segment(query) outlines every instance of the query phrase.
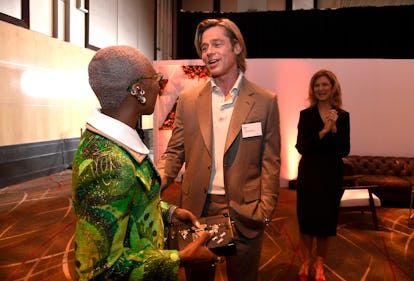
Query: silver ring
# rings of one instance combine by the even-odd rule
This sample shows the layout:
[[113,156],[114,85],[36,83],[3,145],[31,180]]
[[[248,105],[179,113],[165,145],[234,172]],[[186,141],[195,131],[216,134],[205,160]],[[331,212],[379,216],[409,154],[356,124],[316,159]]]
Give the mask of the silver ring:
[[214,262],[210,265],[213,267],[215,267],[217,263],[223,263],[224,262],[224,258],[220,256],[218,256],[215,261],[216,262]]

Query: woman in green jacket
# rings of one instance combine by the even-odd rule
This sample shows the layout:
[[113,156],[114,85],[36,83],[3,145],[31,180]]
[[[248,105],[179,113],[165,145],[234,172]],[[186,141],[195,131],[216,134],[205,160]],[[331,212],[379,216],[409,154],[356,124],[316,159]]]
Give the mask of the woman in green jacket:
[[178,280],[178,267],[193,262],[215,261],[218,257],[205,246],[205,242],[212,235],[206,232],[197,240],[181,251],[165,249],[165,225],[175,220],[187,220],[198,226],[197,218],[190,212],[162,201],[160,197],[160,177],[149,156],[149,151],[138,135],[136,127],[141,116],[153,113],[161,83],[162,75],[156,73],[148,59],[136,48],[125,46],[114,46],[100,49],[92,59],[88,67],[90,85],[99,101],[102,108],[93,111],[86,124],[86,129],[81,138],[73,163],[72,199],[77,221],[75,237],[75,270],[77,280]]

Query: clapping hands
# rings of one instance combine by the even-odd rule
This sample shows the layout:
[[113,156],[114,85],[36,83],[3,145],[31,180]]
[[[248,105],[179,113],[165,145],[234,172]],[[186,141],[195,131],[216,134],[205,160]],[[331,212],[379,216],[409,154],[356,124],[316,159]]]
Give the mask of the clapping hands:
[[338,113],[337,110],[333,109],[331,109],[328,114],[327,118],[328,122],[330,122],[331,127],[331,131],[332,133],[336,133],[337,131],[336,122],[338,117]]

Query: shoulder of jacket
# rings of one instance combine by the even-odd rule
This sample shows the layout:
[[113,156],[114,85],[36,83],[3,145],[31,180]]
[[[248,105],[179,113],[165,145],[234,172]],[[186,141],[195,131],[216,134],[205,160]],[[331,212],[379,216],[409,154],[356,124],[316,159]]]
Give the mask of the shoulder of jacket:
[[181,92],[180,96],[184,96],[193,95],[196,93],[199,93],[207,89],[209,87],[211,92],[211,83],[208,79],[205,83],[202,83],[198,85],[192,87],[186,88]]

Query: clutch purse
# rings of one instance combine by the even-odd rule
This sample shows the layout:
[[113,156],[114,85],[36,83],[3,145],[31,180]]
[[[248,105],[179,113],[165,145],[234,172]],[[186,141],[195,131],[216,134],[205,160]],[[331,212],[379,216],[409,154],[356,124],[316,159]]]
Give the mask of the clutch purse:
[[176,249],[180,250],[187,246],[190,243],[196,240],[203,231],[213,231],[213,236],[207,241],[206,245],[211,251],[220,256],[224,256],[235,255],[236,250],[234,242],[234,237],[232,227],[232,223],[228,215],[218,215],[216,216],[198,218],[201,225],[198,229],[190,223],[186,223],[180,222],[171,224],[170,226],[168,238],[168,245],[170,249]]

